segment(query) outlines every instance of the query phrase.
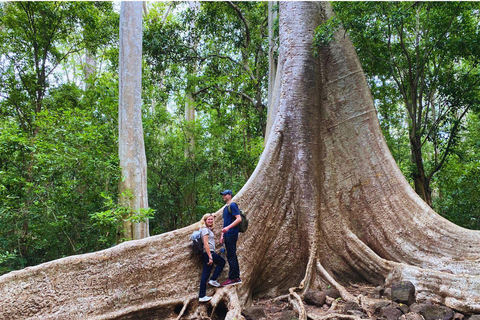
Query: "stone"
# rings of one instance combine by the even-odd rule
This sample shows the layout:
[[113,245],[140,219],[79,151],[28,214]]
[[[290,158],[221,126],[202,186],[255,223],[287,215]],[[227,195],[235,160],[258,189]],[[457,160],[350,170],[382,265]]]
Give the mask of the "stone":
[[384,292],[384,296],[389,299],[391,299],[392,293],[390,292],[392,292],[391,288],[385,288]]
[[421,308],[420,313],[425,319],[426,320],[452,320],[454,316],[454,314],[453,310],[447,307],[438,305],[425,305]]
[[325,304],[326,298],[326,294],[323,292],[316,290],[308,290],[304,296],[304,299],[305,303],[319,307],[321,307]]
[[473,315],[467,320],[480,320],[480,315],[478,314],[474,315]]
[[374,297],[377,299],[379,299],[384,295],[385,289],[383,286],[377,286],[375,289],[374,293]]
[[417,313],[413,313],[412,312],[405,314],[400,317],[399,320],[424,320],[423,316]]
[[343,313],[348,313],[348,311],[354,310],[361,311],[363,312],[362,308],[358,305],[358,303],[351,301],[347,301],[344,306],[343,309]]
[[264,308],[261,306],[252,306],[248,308],[247,308],[242,311],[242,315],[247,319],[245,320],[255,320],[266,319],[266,314]]
[[404,314],[407,314],[410,310],[409,311],[409,306],[405,304],[397,304],[396,307],[400,309]]
[[328,296],[334,299],[340,298],[341,296],[338,290],[333,288],[330,288],[325,291],[326,296]]
[[288,320],[297,319],[297,314],[292,310],[284,310],[281,314],[278,320]]
[[396,307],[392,305],[391,305],[381,308],[379,315],[379,316],[388,320],[396,320],[400,318],[403,314],[403,312],[399,309]]
[[391,300],[397,303],[400,303],[405,304],[409,306],[413,304],[415,301],[415,288],[412,282],[408,281],[401,281],[403,282],[399,282],[392,284],[391,289]]
[[372,309],[373,309],[375,314],[379,314],[382,308],[383,308],[392,304],[392,302],[390,301],[385,300],[381,300],[373,304]]
[[462,314],[457,312],[457,313],[454,314],[454,318],[452,319],[457,320],[463,320],[465,319],[465,315]]

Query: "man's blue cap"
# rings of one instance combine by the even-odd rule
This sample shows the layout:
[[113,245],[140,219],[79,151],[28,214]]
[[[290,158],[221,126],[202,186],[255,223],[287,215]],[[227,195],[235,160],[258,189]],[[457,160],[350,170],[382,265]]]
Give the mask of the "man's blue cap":
[[226,189],[228,190],[224,190],[223,192],[220,192],[220,195],[224,195],[228,194],[232,195],[232,190]]

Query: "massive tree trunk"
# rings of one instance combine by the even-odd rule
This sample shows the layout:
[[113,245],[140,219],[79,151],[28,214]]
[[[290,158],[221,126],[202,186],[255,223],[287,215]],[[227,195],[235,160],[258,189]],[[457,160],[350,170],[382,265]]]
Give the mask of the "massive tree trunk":
[[[280,28],[279,88],[275,100],[277,113],[263,154],[253,175],[235,198],[250,218],[250,230],[240,236],[238,252],[243,282],[242,286],[217,289],[210,303],[198,306],[197,299],[201,267],[199,261],[190,255],[188,236],[198,225],[137,241],[131,241],[101,252],[70,257],[5,275],[0,279],[1,311],[6,319],[35,318],[130,319],[185,318],[200,319],[208,312],[227,310],[226,319],[241,319],[240,306],[248,303],[253,295],[277,295],[289,292],[293,302],[306,288],[358,281],[378,284],[401,280],[411,280],[417,288],[417,298],[429,298],[461,311],[480,312],[480,251],[478,247],[480,233],[460,228],[437,215],[411,188],[397,167],[383,139],[369,90],[353,46],[343,32],[338,33],[334,42],[322,48],[318,59],[312,56],[311,42],[315,28],[332,14],[327,2],[280,2]],[[220,209],[216,223],[221,224]],[[447,268],[454,273],[441,272]]]
[[[122,2],[120,18],[119,80],[119,157],[122,170],[122,178],[120,182],[119,189],[122,195],[120,201],[122,205],[131,208],[133,212],[148,207],[146,159],[143,135],[142,118],[141,108],[142,104],[141,94],[142,90],[142,2],[138,1]],[[141,239],[149,236],[148,220],[138,223],[129,220],[125,220],[119,233],[119,238],[132,239]]]

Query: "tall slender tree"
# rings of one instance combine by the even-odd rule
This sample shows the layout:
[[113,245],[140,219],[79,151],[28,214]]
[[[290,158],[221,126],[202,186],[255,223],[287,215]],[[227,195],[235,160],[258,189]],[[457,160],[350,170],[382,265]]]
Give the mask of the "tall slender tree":
[[[143,5],[141,1],[122,2],[120,18],[119,84],[119,157],[122,170],[122,178],[120,182],[119,191],[121,195],[120,202],[123,206],[131,208],[133,212],[148,208],[147,179],[147,170],[142,121],[142,101],[141,97],[142,89],[142,15]],[[130,220],[131,212],[124,219],[119,235],[120,238],[129,239],[137,239],[149,237],[148,219],[138,222]]]

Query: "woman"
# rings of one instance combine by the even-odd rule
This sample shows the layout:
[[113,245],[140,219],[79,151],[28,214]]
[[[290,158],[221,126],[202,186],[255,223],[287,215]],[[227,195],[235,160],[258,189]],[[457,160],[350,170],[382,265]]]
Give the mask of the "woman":
[[[200,283],[199,298],[199,302],[207,302],[213,298],[210,296],[206,296],[207,281],[212,286],[219,287],[220,285],[217,280],[225,265],[225,260],[219,255],[215,253],[215,242],[213,230],[214,226],[214,215],[209,213],[204,215],[201,222],[202,226],[200,230],[203,244],[203,269]],[[213,268],[213,264],[217,264],[211,279],[210,275]]]

